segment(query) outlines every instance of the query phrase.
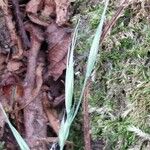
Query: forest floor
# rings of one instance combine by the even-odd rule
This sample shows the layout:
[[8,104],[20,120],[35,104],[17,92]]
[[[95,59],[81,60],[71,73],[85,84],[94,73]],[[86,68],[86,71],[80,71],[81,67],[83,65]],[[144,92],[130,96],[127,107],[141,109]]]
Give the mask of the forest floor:
[[[150,5],[149,1],[127,1],[123,4],[124,1],[114,1],[116,0],[110,2],[108,11],[107,12],[107,19],[105,24],[106,28],[111,24],[113,25],[109,30],[107,35],[103,40],[98,57],[97,65],[94,74],[94,79],[90,94],[89,103],[90,120],[93,150],[105,149],[106,150],[126,150],[130,149],[139,150],[146,150],[150,149],[150,143],[146,136],[148,136],[150,132],[149,114],[150,112],[150,39],[150,22],[149,17],[150,9]],[[102,2],[94,0],[81,1],[78,5],[77,10],[82,17],[79,35],[79,38],[77,46],[77,52],[79,56],[86,55],[78,60],[83,65],[86,60],[94,34],[99,22],[99,17],[102,12],[103,8]],[[79,143],[78,138],[80,134],[76,137],[76,132],[73,132],[77,142],[79,145],[77,149],[84,149],[83,143]],[[118,11],[121,11],[116,20],[114,19]],[[79,124],[78,119],[75,123]],[[113,18],[116,22],[113,24]]]
[[[65,74],[67,53],[71,40],[71,36],[77,21],[80,17],[79,29],[75,51],[75,88],[74,99],[78,101],[81,91],[86,63],[93,38],[101,16],[104,6],[104,0],[79,0],[70,2],[69,0],[18,0],[0,0],[0,101],[13,125],[26,141],[29,146],[32,150],[49,150],[53,143],[57,143],[60,125],[64,113],[65,105]],[[150,150],[150,1],[146,0],[110,0],[108,8],[99,51],[95,68],[93,72],[91,84],[88,95],[88,107],[89,131],[92,150]],[[84,105],[83,104],[71,128],[66,146],[66,150],[82,150],[86,147],[84,141],[86,139],[84,119],[85,114],[83,113]],[[0,150],[17,150],[19,148],[4,118],[0,110]]]

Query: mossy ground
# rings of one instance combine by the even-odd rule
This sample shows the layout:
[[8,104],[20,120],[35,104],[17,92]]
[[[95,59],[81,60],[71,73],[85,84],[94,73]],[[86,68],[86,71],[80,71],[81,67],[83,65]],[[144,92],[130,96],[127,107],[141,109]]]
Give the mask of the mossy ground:
[[[126,150],[132,148],[137,148],[137,145],[142,145],[144,139],[134,133],[129,131],[128,127],[133,125],[146,133],[150,133],[150,58],[150,24],[148,18],[148,14],[150,11],[144,6],[148,5],[148,1],[134,1],[129,4],[122,15],[118,20],[113,28],[102,44],[98,58],[97,64],[95,70],[96,72],[89,100],[92,132],[92,140],[104,140],[104,149],[109,150]],[[77,46],[77,53],[80,59],[76,58],[80,61],[77,64],[79,73],[85,70],[84,69],[83,65],[86,61],[94,33],[99,21],[103,8],[102,2],[91,0],[76,1],[77,11],[81,16],[81,25],[79,28],[79,34]],[[107,12],[107,18],[110,19],[113,15],[119,5],[115,5],[117,1],[112,0],[109,6],[109,10]],[[78,141],[81,135],[77,135],[74,131],[72,137],[77,145],[77,149],[83,149],[83,143]],[[142,150],[146,150],[149,144],[147,141],[145,145]],[[72,130],[73,130],[77,127],[74,126]],[[92,2],[92,6],[88,4]],[[78,137],[77,139],[73,137]]]

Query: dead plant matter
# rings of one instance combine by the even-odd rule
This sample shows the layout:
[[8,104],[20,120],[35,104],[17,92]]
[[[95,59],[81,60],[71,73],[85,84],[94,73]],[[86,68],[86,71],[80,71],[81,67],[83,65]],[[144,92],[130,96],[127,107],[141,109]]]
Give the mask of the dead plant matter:
[[[71,1],[65,0],[31,0],[27,2],[26,0],[22,1],[12,0],[11,1],[5,0],[0,1],[0,102],[3,106],[8,114],[10,119],[14,122],[16,128],[19,132],[26,140],[30,148],[34,150],[46,150],[51,142],[44,142],[54,138],[53,142],[57,141],[57,136],[60,124],[58,113],[56,107],[62,107],[64,99],[64,75],[63,73],[66,67],[66,57],[71,37],[71,27],[67,27],[69,16],[68,9]],[[5,121],[1,117],[0,127],[1,125],[0,135],[5,141],[5,148],[9,149],[10,143],[8,139],[13,139],[10,133],[6,132]],[[13,149],[19,149],[15,145]],[[17,145],[13,141],[12,144]]]

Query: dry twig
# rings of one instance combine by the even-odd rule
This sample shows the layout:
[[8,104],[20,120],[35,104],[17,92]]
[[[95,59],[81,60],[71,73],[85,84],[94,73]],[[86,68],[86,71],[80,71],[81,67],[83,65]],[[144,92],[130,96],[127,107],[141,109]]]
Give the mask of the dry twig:
[[[30,24],[26,24],[26,28],[30,34],[31,40],[31,47],[28,59],[28,63],[26,77],[24,83],[24,100],[26,104],[30,103],[24,110],[25,130],[26,138],[30,147],[35,147],[40,144],[38,142],[37,144],[36,138],[40,136],[42,137],[46,137],[46,123],[42,106],[42,102],[41,101],[42,97],[42,93],[39,93],[40,89],[41,89],[41,85],[36,87],[34,86],[38,85],[38,81],[36,81],[36,75],[41,76],[42,68],[36,69],[37,65],[37,59],[38,55],[43,39],[42,35],[39,28]],[[39,149],[45,150],[45,146],[43,145],[42,144],[42,148],[36,148]],[[33,104],[33,100],[35,100],[34,102]],[[38,94],[38,98],[37,96]]]
[[86,87],[84,94],[83,105],[83,117],[84,131],[84,136],[85,150],[89,150],[93,149],[91,147],[91,138],[90,129],[91,131],[90,126],[89,114],[88,107],[88,101],[90,89],[89,91],[90,83],[90,81]]
[[108,25],[107,23],[102,34],[101,40],[101,44],[109,32],[110,30],[115,24],[122,14],[125,8],[127,7],[129,0],[124,0],[124,3],[123,1],[122,6],[120,6],[112,18],[108,23]]
[[19,6],[19,4],[18,0],[11,0],[12,2],[12,4],[14,8],[15,14],[14,12],[16,19],[17,24],[18,26],[18,30],[19,28],[21,38],[25,49],[29,48],[30,47],[30,43],[24,28],[23,20],[22,22]]

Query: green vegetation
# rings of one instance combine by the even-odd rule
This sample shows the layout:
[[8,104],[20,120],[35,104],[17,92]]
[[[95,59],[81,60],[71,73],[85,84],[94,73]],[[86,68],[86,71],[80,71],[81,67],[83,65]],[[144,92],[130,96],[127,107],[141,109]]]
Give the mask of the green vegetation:
[[74,59],[73,59],[77,36],[78,30],[79,21],[75,29],[72,40],[71,46],[68,52],[66,67],[65,89],[65,100],[66,116],[64,116],[61,122],[61,124],[58,136],[59,140],[59,142],[60,150],[63,150],[64,148],[65,142],[68,138],[70,132],[70,128],[72,123],[76,116],[79,110],[84,94],[86,87],[91,76],[92,72],[94,69],[95,63],[97,59],[97,56],[99,48],[99,40],[101,39],[102,31],[104,23],[106,11],[109,3],[109,0],[106,0],[104,7],[104,9],[100,19],[100,22],[97,28],[91,45],[89,54],[87,62],[86,70],[84,80],[80,94],[79,101],[78,99],[77,104],[73,103],[74,89]]
[[[149,56],[150,42],[150,26],[147,18],[149,10],[143,7],[146,3],[146,1],[134,1],[128,5],[122,15],[111,30],[111,33],[106,38],[102,44],[102,50],[99,54],[96,69],[95,67],[96,74],[94,74],[95,78],[91,90],[90,101],[90,109],[92,133],[93,140],[103,139],[105,143],[104,149],[109,150],[126,150],[132,148],[136,148],[144,150],[149,146],[150,142],[146,140],[147,138],[143,136],[139,130],[146,134],[150,134],[150,122],[149,124],[150,116],[150,60]],[[84,6],[89,2],[87,1],[81,2],[80,8],[78,8],[82,16],[82,25],[78,28],[80,28],[77,50],[78,55],[85,55],[83,59],[79,63],[79,65],[85,63],[87,55],[94,33],[96,26],[97,26],[99,17],[102,12],[102,4],[94,5],[90,8],[84,10]],[[113,15],[118,5],[114,5],[116,1],[111,1],[108,12],[108,16],[109,20]],[[137,130],[138,134],[134,131],[128,129],[133,125]]]

